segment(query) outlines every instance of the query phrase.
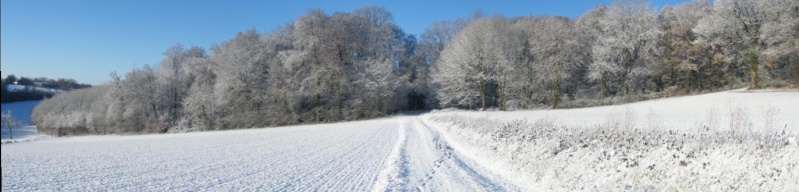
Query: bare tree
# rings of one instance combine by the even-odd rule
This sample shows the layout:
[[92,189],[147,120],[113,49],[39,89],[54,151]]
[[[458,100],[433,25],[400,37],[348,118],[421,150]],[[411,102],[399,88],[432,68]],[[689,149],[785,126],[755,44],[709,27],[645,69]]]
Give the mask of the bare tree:
[[4,126],[8,129],[9,135],[9,139],[13,139],[13,135],[12,128],[16,127],[18,124],[18,120],[12,116],[11,110],[8,110],[2,114],[2,122]]

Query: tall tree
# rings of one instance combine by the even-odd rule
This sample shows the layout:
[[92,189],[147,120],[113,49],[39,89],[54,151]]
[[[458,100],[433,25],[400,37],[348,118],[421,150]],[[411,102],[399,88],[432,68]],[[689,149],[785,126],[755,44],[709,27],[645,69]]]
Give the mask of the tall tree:
[[167,126],[175,126],[180,117],[179,116],[181,112],[183,95],[183,89],[187,87],[183,85],[184,78],[183,65],[187,60],[183,46],[181,44],[177,44],[167,49],[163,54],[165,56],[160,65],[160,70],[159,78],[161,86],[158,93],[163,97],[163,104],[166,111],[165,115]]
[[644,75],[648,73],[646,66],[648,57],[652,56],[652,52],[654,48],[654,39],[658,36],[660,32],[656,26],[654,13],[646,2],[634,0],[617,0],[609,7],[607,12],[600,21],[601,28],[601,32],[598,36],[592,52],[593,62],[590,68],[590,74],[589,78],[603,82],[607,82],[609,77],[619,77],[615,82],[618,86],[616,87],[626,95],[630,95],[635,90],[641,90],[646,88],[635,83],[641,81]]
[[775,79],[780,79],[799,84],[799,2],[794,0],[772,0],[766,2],[765,11],[767,15],[767,22],[763,24],[760,37],[766,47],[763,53],[766,68]]
[[579,53],[579,50],[585,50],[580,46],[584,46],[578,42],[579,38],[573,38],[579,36],[573,22],[564,17],[552,17],[541,19],[541,24],[538,29],[540,32],[536,33],[535,39],[536,45],[533,49],[534,55],[536,55],[536,67],[538,71],[539,82],[546,83],[551,91],[550,104],[551,108],[557,108],[559,103],[562,92],[562,84],[566,83],[565,81],[571,77],[575,70],[583,65],[583,55]]
[[439,100],[442,105],[453,105],[472,108],[477,104],[481,110],[485,110],[489,101],[489,84],[496,81],[496,67],[504,57],[497,43],[498,31],[489,19],[481,19],[472,23],[458,34],[444,50],[437,65],[435,80],[441,88],[439,92]]
[[[701,76],[708,76],[707,87],[714,87],[713,82],[718,66],[721,61],[717,60],[713,60],[718,49],[705,41],[698,40],[692,30],[699,20],[706,16],[709,11],[708,1],[704,0],[699,0],[692,3],[683,3],[673,7],[668,6],[663,8],[657,18],[658,24],[663,33],[658,42],[658,58],[659,64],[653,65],[654,79],[661,87],[666,86],[676,86],[679,82],[683,84],[686,91],[691,90],[691,85],[695,85],[704,84],[704,81],[698,81]],[[686,78],[681,78],[677,73],[681,71],[686,73]],[[708,74],[697,73],[702,69],[708,69]]]
[[761,37],[763,25],[767,15],[764,7],[767,1],[744,0],[718,0],[713,3],[713,10],[712,14],[702,19],[694,29],[701,39],[721,46],[730,57],[737,63],[745,63],[746,73],[749,77],[750,86],[756,89],[759,85],[759,81],[760,55],[764,48]]
[[468,23],[465,19],[460,19],[456,20],[435,22],[421,34],[421,38],[416,52],[417,62],[419,66],[417,69],[419,82],[416,87],[422,87],[422,92],[425,96],[425,105],[432,107],[438,106],[437,92],[438,88],[433,83],[432,72],[439,58],[441,53],[449,43],[454,36],[464,28],[465,28]]

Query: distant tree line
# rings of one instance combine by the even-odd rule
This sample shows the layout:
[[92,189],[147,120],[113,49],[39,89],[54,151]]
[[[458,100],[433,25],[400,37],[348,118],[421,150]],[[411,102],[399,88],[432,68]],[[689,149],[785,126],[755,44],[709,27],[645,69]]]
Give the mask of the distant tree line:
[[[23,76],[19,78],[12,74],[2,79],[2,103],[11,102],[38,100],[55,96],[55,92],[49,91],[43,91],[34,87],[67,91],[77,89],[89,88],[92,85],[86,84],[82,84],[73,79],[67,79],[63,78],[57,79],[49,79],[44,77],[34,78],[33,79]],[[24,89],[16,91],[9,91],[8,85],[15,85],[24,86]]]
[[42,103],[34,110],[33,119],[41,131],[56,134],[92,133],[96,134],[215,130],[351,120],[378,117],[402,111],[451,107],[470,109],[525,109],[545,107],[557,108],[563,103],[577,100],[615,98],[666,92],[682,94],[740,87],[795,86],[799,80],[799,3],[795,0],[702,0],[666,7],[656,12],[644,1],[620,0],[608,6],[598,6],[576,19],[556,16],[507,18],[500,16],[486,17],[478,12],[468,18],[434,23],[420,36],[406,34],[393,20],[392,14],[383,8],[369,7],[346,13],[328,14],[321,10],[311,10],[297,20],[268,33],[259,33],[254,30],[239,33],[235,38],[207,49],[177,45],[166,50],[161,64],[136,69],[124,75],[112,73],[113,83],[59,95]]

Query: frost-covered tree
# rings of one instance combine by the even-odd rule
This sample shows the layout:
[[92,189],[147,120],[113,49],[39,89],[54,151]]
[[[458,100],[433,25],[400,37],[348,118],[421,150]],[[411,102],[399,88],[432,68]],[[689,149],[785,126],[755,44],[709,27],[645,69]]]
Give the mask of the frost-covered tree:
[[141,69],[135,69],[127,74],[124,81],[121,82],[123,89],[123,95],[126,105],[123,112],[123,118],[128,119],[132,124],[126,126],[134,132],[138,132],[154,130],[162,132],[166,132],[168,127],[160,121],[163,114],[163,109],[158,94],[159,86],[156,71],[147,64]]
[[434,23],[429,27],[425,31],[422,35],[416,53],[416,64],[418,65],[417,70],[415,86],[417,93],[424,95],[424,104],[432,108],[438,106],[437,92],[438,88],[433,83],[432,72],[436,63],[438,60],[441,53],[453,37],[464,28],[465,28],[468,23],[465,19],[457,19],[459,20],[442,21]]
[[765,61],[765,67],[772,76],[776,78],[799,84],[799,1],[793,0],[771,0],[766,2],[765,10],[767,19],[763,25],[760,37],[766,47],[762,54]]
[[322,114],[325,109],[323,105],[323,95],[327,95],[330,91],[329,80],[332,75],[326,70],[327,65],[323,65],[323,54],[328,51],[323,49],[324,31],[328,24],[328,17],[322,10],[311,10],[300,18],[296,23],[293,35],[295,51],[287,52],[283,52],[285,58],[294,65],[300,65],[297,69],[299,73],[297,74],[300,81],[300,87],[299,92],[305,97],[309,98],[309,104],[313,106],[312,115],[315,121],[319,121],[323,118]]
[[16,127],[18,125],[18,121],[12,114],[11,110],[6,110],[8,111],[3,112],[2,117],[2,123],[8,130],[9,135],[9,139],[13,139],[13,134],[12,129]]
[[187,95],[182,104],[184,110],[183,119],[179,127],[200,130],[211,130],[215,129],[215,124],[217,117],[216,112],[217,106],[215,101],[214,87],[216,80],[215,66],[212,60],[203,56],[198,57],[194,56],[187,61],[186,71],[191,76],[187,91]]
[[187,58],[184,48],[181,44],[177,44],[167,49],[163,54],[165,58],[161,63],[159,69],[159,92],[157,92],[161,97],[163,107],[166,111],[164,115],[165,120],[169,127],[174,126],[180,118],[182,111],[182,101],[185,94],[185,88],[188,87],[184,85],[185,79],[184,68]]
[[363,90],[361,90],[364,95],[358,102],[366,102],[360,106],[365,107],[365,115],[371,117],[378,116],[387,111],[395,110],[396,102],[398,96],[405,96],[397,94],[397,91],[402,91],[401,86],[403,86],[404,79],[393,72],[393,63],[389,60],[369,60],[364,63],[365,70],[358,79],[357,83],[363,85]]
[[532,61],[535,61],[533,48],[536,44],[534,37],[536,36],[535,31],[540,23],[536,18],[528,17],[520,18],[513,22],[508,32],[508,37],[512,46],[506,49],[509,54],[508,60],[512,63],[513,67],[509,78],[513,80],[506,85],[506,102],[504,102],[505,108],[531,108],[537,104],[537,97],[538,99],[540,85],[538,84],[537,71],[536,67]]
[[557,108],[561,98],[563,84],[569,79],[577,68],[582,67],[584,60],[583,55],[579,51],[584,49],[579,41],[579,34],[573,22],[567,18],[563,17],[552,17],[548,18],[542,18],[539,26],[536,30],[541,30],[533,37],[536,43],[532,49],[533,53],[536,57],[535,63],[538,80],[539,82],[547,84],[551,93],[550,106],[553,108]]
[[269,110],[275,124],[280,125],[290,124],[299,122],[301,110],[300,105],[303,100],[303,97],[300,91],[300,80],[303,76],[304,66],[301,60],[302,56],[295,49],[294,51],[292,33],[294,30],[294,24],[287,24],[279,29],[273,34],[264,37],[267,46],[274,47],[277,56],[269,60],[270,75],[267,81],[271,83],[268,92],[270,96],[270,103]]
[[490,19],[493,30],[495,34],[493,38],[488,44],[494,55],[490,57],[493,62],[493,66],[489,66],[490,73],[494,76],[493,80],[490,84],[493,90],[488,90],[493,93],[493,102],[500,110],[504,110],[509,107],[508,104],[519,103],[513,101],[517,92],[514,90],[518,87],[517,80],[519,76],[515,71],[523,63],[519,63],[519,58],[526,54],[523,49],[525,41],[520,33],[507,18],[497,16]]
[[246,32],[240,33],[233,39],[221,45],[218,51],[211,55],[211,60],[215,63],[217,79],[214,89],[216,103],[220,108],[223,118],[218,123],[217,127],[222,129],[240,127],[254,127],[267,125],[263,122],[261,110],[266,106],[265,100],[267,96],[265,92],[268,86],[267,82],[262,80],[268,77],[268,68],[265,60],[267,56],[264,52],[264,47],[261,41],[261,36],[254,30],[249,30]]
[[[614,88],[618,89],[626,95],[630,95],[634,92],[646,89],[640,82],[645,81],[644,76],[649,73],[646,68],[648,57],[651,57],[655,45],[654,41],[660,33],[655,22],[655,16],[648,4],[642,1],[630,0],[617,0],[612,4],[599,22],[601,30],[592,49],[593,62],[590,66],[589,79],[600,81],[603,96],[606,96],[610,81],[615,84]],[[615,77],[619,79],[609,79]]]
[[[755,88],[758,80],[767,76],[774,84],[792,80],[799,83],[799,42],[797,38],[799,11],[795,0],[720,0],[713,2],[702,0],[666,7],[656,14],[647,3],[634,0],[619,0],[608,6],[598,6],[575,20],[562,17],[484,17],[479,12],[468,18],[434,23],[419,37],[404,32],[393,20],[393,15],[384,8],[369,7],[353,11],[328,14],[321,10],[311,10],[293,22],[266,33],[258,33],[254,29],[237,34],[234,38],[211,47],[208,54],[200,47],[185,48],[179,44],[168,48],[157,68],[147,65],[122,75],[112,73],[112,81],[106,85],[64,93],[42,102],[33,112],[32,119],[43,133],[55,135],[97,133],[104,134],[123,133],[200,131],[369,118],[406,110],[441,107],[519,109],[548,105],[555,108],[569,99],[591,99],[602,96],[645,94],[680,86],[689,91],[701,91],[749,80]],[[70,84],[68,80],[51,81],[41,78],[32,80],[23,78],[25,83]]]
[[[575,24],[579,32],[582,39],[581,42],[587,47],[592,49],[600,35],[604,33],[604,29],[602,26],[601,22],[607,13],[608,7],[603,4],[588,11],[577,19]],[[605,76],[600,73],[595,73],[592,75],[598,75],[593,78],[589,75],[585,75],[588,85],[594,84],[594,86],[599,87],[599,91],[593,91],[598,92],[603,96],[606,96],[607,89]],[[586,51],[583,51],[585,57],[590,59],[588,67],[593,66],[593,53],[590,49]],[[600,78],[599,85],[596,84],[596,78]]]
[[439,91],[439,100],[442,105],[452,105],[472,108],[477,104],[481,110],[485,110],[491,98],[487,98],[489,93],[489,83],[496,83],[497,78],[496,72],[503,69],[497,67],[503,62],[504,56],[501,49],[498,36],[501,35],[491,20],[485,19],[480,19],[472,23],[452,39],[450,44],[444,49],[436,66],[436,74],[434,77],[436,82],[441,88]]
[[[746,69],[745,72],[749,77],[750,86],[755,88],[759,86],[759,73],[761,54],[764,48],[762,38],[762,28],[767,19],[766,6],[768,1],[746,0],[718,0],[713,3],[713,11],[709,16],[702,18],[694,29],[694,32],[698,34],[700,39],[718,45],[725,50],[727,56],[732,58],[733,62],[743,64],[740,68],[735,67],[732,69]],[[737,73],[743,74],[745,71],[737,71]]]
[[[692,89],[691,87],[699,87],[707,82],[707,87],[712,87],[715,83],[714,77],[721,61],[713,59],[719,49],[704,41],[697,41],[697,37],[692,30],[699,20],[706,16],[709,11],[708,1],[704,0],[699,0],[692,3],[683,3],[673,7],[667,6],[662,9],[657,18],[658,24],[663,33],[658,42],[658,63],[651,65],[653,69],[653,78],[661,87],[670,86],[674,86],[680,83],[684,85],[684,89],[688,91]],[[708,81],[701,81],[700,78],[707,76]],[[681,78],[680,72],[686,73],[685,78]],[[708,74],[698,73],[704,70]]]

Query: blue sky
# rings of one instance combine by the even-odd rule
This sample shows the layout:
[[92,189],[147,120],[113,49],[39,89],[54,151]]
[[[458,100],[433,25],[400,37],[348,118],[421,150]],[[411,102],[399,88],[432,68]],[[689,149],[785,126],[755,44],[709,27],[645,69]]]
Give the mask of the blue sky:
[[[348,12],[365,6],[379,6],[387,8],[394,16],[395,22],[408,33],[420,35],[432,22],[468,17],[473,11],[480,9],[487,15],[501,14],[510,17],[530,15],[561,15],[574,18],[599,4],[608,4],[613,0],[500,0],[496,1],[482,0],[411,1],[389,0],[292,0],[258,1],[208,0],[2,0],[0,30],[2,77],[12,74],[30,77],[69,78],[96,85],[108,82],[111,70],[122,74],[146,64],[157,65],[162,58],[161,52],[178,42],[188,47],[194,45],[206,48],[234,37],[237,32],[253,28],[261,32],[269,32],[281,25],[294,20],[313,8],[321,8],[329,14],[336,12]],[[688,0],[656,0],[651,3],[656,7],[674,5]]]

